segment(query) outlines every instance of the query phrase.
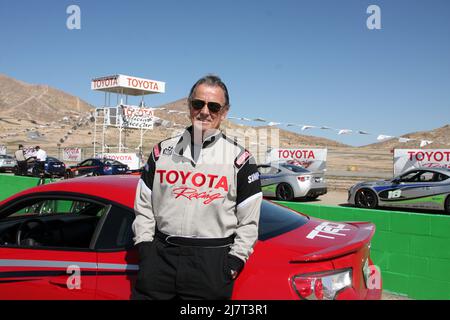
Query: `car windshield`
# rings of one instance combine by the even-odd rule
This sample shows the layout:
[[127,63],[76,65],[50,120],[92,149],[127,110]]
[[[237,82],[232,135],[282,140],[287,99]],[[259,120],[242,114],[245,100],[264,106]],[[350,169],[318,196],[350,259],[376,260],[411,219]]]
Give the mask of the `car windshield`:
[[104,162],[104,164],[109,165],[124,165],[120,162],[112,159],[105,159]]
[[301,226],[302,226],[308,222],[308,218],[300,214],[293,212],[293,211],[279,205],[277,205],[268,201],[264,201],[262,202],[259,226],[259,234],[258,239],[263,241],[277,236],[293,230]]
[[53,157],[47,157],[47,161],[58,162],[59,162],[59,160]]
[[302,167],[294,165],[288,164],[283,164],[282,167],[294,172],[299,173],[309,173],[310,171]]

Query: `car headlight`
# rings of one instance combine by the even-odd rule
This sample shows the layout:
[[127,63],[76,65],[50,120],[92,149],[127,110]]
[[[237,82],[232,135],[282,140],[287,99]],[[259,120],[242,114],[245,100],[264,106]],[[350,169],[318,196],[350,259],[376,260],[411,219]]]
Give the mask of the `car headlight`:
[[292,286],[301,299],[310,300],[334,300],[337,294],[344,289],[352,286],[352,273],[351,269],[345,269],[345,270],[316,273],[297,275],[292,278]]

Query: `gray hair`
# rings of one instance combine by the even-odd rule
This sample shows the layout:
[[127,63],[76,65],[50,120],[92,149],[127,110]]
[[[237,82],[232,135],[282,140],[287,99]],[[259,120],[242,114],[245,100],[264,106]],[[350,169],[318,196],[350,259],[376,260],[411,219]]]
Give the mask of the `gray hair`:
[[212,87],[217,86],[218,86],[223,90],[225,99],[225,107],[229,108],[230,107],[228,90],[226,86],[222,81],[220,77],[217,76],[212,74],[209,74],[199,79],[193,86],[190,91],[190,93],[188,99],[188,103],[192,102],[193,95],[198,86],[202,84],[205,84]]

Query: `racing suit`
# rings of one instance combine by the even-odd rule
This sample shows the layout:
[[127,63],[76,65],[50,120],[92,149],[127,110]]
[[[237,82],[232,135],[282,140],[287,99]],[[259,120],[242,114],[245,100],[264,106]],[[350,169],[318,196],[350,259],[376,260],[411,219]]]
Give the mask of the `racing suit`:
[[169,299],[175,297],[209,299],[226,299],[231,297],[233,282],[231,270],[240,272],[251,254],[258,235],[258,227],[262,194],[258,171],[253,157],[249,152],[218,130],[205,139],[196,157],[191,135],[193,130],[190,126],[179,136],[165,140],[154,146],[137,187],[134,207],[136,216],[133,223],[134,239],[140,253],[140,269],[135,289],[135,297],[140,298]]

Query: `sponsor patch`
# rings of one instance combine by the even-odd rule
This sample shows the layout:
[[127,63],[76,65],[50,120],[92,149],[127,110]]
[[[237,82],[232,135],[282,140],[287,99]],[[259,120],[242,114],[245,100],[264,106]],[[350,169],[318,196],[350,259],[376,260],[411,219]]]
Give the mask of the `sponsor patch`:
[[235,162],[235,166],[239,169],[246,163],[249,158],[250,158],[251,154],[249,151],[245,150],[243,154],[236,158]]
[[160,148],[158,143],[157,145],[155,145],[153,149],[153,153],[155,160],[155,161],[159,159],[160,155]]
[[250,184],[254,182],[255,181],[259,180],[259,172],[256,172],[248,176],[248,183]]
[[163,149],[163,154],[166,155],[172,155],[173,151],[173,146],[168,147]]

